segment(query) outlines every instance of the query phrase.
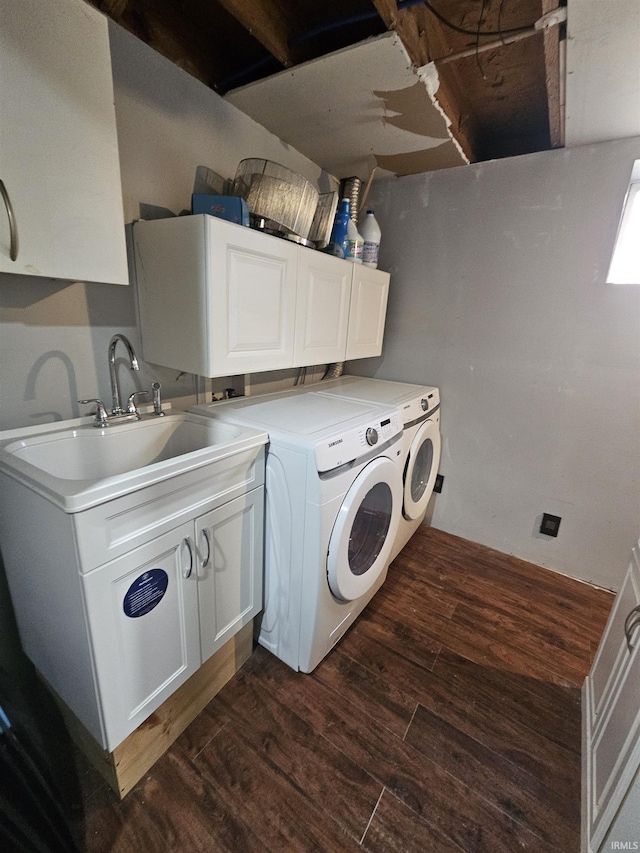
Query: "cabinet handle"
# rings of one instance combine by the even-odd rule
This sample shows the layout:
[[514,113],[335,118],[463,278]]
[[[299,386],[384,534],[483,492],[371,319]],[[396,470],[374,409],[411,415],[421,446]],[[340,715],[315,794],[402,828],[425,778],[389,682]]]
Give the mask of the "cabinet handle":
[[[631,642],[631,637],[635,628],[640,626],[640,605],[638,605],[630,611],[625,620],[624,629],[628,648],[631,653],[634,647]],[[634,621],[634,616],[639,617]]]
[[194,561],[193,556],[193,549],[190,537],[185,537],[183,541],[184,544],[188,550],[189,554],[189,566],[187,570],[183,569],[183,577],[186,579],[190,577],[192,573]]
[[10,231],[10,259],[15,262],[18,256],[19,246],[17,224],[10,198],[4,182],[0,179],[0,190],[5,206],[9,223]]
[[204,538],[207,545],[207,557],[203,560],[202,564],[203,568],[207,566],[209,562],[211,554],[211,545],[209,537],[207,531],[204,527],[202,530],[202,534]]

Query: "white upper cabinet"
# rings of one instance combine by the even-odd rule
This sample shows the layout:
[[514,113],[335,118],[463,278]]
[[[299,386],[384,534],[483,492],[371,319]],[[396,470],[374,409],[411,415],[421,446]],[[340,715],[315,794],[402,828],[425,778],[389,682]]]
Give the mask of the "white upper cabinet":
[[301,249],[299,253],[294,359],[293,367],[343,361],[345,357],[351,287],[352,264],[341,259],[307,249]]
[[251,229],[204,215],[135,222],[134,237],[142,341],[145,360],[203,376],[228,376],[258,370],[292,367],[294,339],[297,246],[285,240],[267,236]]
[[347,360],[381,355],[383,341],[390,277],[388,273],[362,265],[354,265],[353,274],[346,355]]
[[149,362],[208,377],[223,376],[334,362],[350,358],[377,355],[381,353],[389,275],[306,248],[286,240],[204,214],[134,223],[134,241],[141,329],[144,358]]
[[107,19],[83,0],[0,0],[0,176],[6,195],[0,199],[0,271],[62,279],[128,284],[126,249]]

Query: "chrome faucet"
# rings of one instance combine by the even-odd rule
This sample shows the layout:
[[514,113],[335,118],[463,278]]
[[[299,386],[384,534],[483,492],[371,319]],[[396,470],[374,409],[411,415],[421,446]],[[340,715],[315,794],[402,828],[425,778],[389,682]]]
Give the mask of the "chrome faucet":
[[122,341],[127,350],[130,363],[130,370],[139,371],[139,365],[134,350],[128,339],[123,334],[117,333],[112,338],[109,345],[109,366],[112,396],[112,415],[119,415],[128,414],[121,404],[121,399],[116,367],[116,358],[115,354],[118,341]]

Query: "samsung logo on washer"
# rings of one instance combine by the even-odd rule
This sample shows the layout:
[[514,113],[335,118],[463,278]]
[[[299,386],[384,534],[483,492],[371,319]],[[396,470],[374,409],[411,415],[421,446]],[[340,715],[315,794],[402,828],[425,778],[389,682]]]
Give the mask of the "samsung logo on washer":
[[332,447],[341,444],[339,443],[343,443],[343,439],[341,438],[336,440],[335,440],[328,443],[328,447]]

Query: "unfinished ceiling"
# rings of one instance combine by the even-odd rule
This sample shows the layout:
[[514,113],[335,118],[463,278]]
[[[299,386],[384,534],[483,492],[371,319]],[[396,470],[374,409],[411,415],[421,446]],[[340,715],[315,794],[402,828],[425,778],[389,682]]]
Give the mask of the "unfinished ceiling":
[[[535,23],[566,0],[439,0],[284,0],[89,0],[94,5],[145,42],[222,95],[226,93],[390,31],[394,32],[409,66],[430,67],[430,81],[437,80],[436,108],[445,112],[455,146],[449,147],[440,127],[423,148],[440,148],[432,164],[412,156],[421,147],[415,139],[413,150],[405,138],[394,151],[387,137],[381,157],[397,157],[383,168],[397,174],[449,166],[466,159],[472,162],[548,149],[562,144],[559,43],[563,35],[564,24],[534,30]],[[365,81],[359,84],[367,98],[395,98],[387,108],[388,119],[401,113],[415,127],[421,123],[434,127],[431,100],[415,89],[412,104],[397,92],[405,88],[378,82],[374,94]],[[352,67],[344,88],[358,87],[357,69]],[[381,52],[389,46],[386,39],[379,42]],[[465,157],[449,156],[454,148]],[[425,109],[421,118],[409,114]],[[404,99],[401,110],[396,109],[398,99]],[[385,57],[393,68],[396,60]]]

